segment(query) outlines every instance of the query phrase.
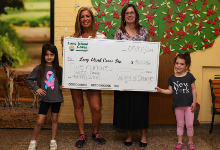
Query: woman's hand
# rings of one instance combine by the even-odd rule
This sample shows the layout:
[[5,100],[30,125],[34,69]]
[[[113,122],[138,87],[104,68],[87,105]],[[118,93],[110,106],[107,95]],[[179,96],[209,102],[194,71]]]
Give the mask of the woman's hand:
[[195,112],[196,108],[196,103],[192,103],[191,108],[191,112]]
[[62,88],[65,86],[61,85],[60,88],[60,90],[65,91],[66,90],[70,90],[67,88]]
[[61,37],[61,43],[63,46],[63,41],[64,37],[67,37],[64,35],[62,36]]
[[41,96],[46,96],[46,91],[45,91],[40,88],[35,91]]

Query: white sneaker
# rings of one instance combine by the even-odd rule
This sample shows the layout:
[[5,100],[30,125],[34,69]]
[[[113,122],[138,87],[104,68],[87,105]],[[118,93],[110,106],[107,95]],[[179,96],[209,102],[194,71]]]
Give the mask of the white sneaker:
[[57,145],[56,140],[51,140],[50,143],[50,150],[57,150]]
[[36,139],[35,141],[31,141],[29,146],[28,149],[29,150],[36,150],[37,144]]

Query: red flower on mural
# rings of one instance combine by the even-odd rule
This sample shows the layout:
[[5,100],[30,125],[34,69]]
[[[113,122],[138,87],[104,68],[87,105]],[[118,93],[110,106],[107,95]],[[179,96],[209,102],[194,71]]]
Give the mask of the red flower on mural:
[[186,48],[187,47],[191,46],[189,44],[185,44]]
[[173,21],[169,18],[168,21],[170,23]]
[[190,45],[189,48],[192,49],[193,49],[193,45]]
[[107,26],[109,24],[106,22],[105,21],[104,26]]
[[96,11],[100,11],[100,8],[96,8]]
[[205,48],[209,47],[208,46],[207,42],[205,45]]
[[105,6],[108,7],[111,5],[108,3],[106,3]]
[[192,13],[196,13],[196,12],[193,8]]
[[216,25],[216,22],[212,22],[212,25]]
[[98,14],[99,19],[101,16],[101,14]]
[[152,4],[151,9],[155,9],[155,6],[153,5]]
[[191,5],[191,1],[186,2],[189,4],[187,5]]
[[99,25],[99,21],[98,22],[97,20],[96,25]]
[[106,32],[104,32],[103,33],[106,37]]
[[187,33],[183,32],[182,35],[185,36],[186,34]]
[[199,31],[202,31],[202,27],[199,27]]
[[178,16],[181,17],[184,15],[181,13],[179,13]]
[[166,45],[165,50],[169,50],[169,47],[167,46]]
[[211,24],[211,19],[208,19],[210,20],[206,23]]
[[219,21],[218,16],[217,18],[216,16],[215,21]]
[[183,32],[179,31],[177,33],[178,35],[182,35],[180,34]]
[[100,14],[103,16],[105,16],[105,13],[103,12]]
[[165,17],[164,15],[163,20],[166,20],[166,16]]
[[153,0],[149,2],[152,4],[154,4],[154,0]]
[[205,37],[203,40],[204,43],[208,41],[207,40]]
[[168,54],[171,54],[171,52],[172,51],[168,50]]
[[183,20],[182,16],[179,20],[181,23]]
[[140,5],[139,4],[138,9],[141,9],[142,7],[142,5]]
[[203,5],[206,5],[207,3],[207,1],[205,1],[204,0]]
[[214,45],[211,43],[209,43],[209,46],[212,47]]
[[111,0],[108,0],[108,3],[111,3]]
[[185,51],[186,49],[186,47],[181,48]]
[[125,4],[122,0],[121,5],[123,6]]
[[184,37],[181,35],[179,35],[179,38],[182,39]]
[[168,51],[164,50],[163,53],[166,54],[167,52]]
[[142,5],[144,8],[146,6],[143,2]]
[[168,38],[172,35],[169,34],[168,33],[166,37]]
[[217,32],[215,32],[215,35],[218,36],[220,34]]
[[112,27],[111,23],[109,26],[108,24],[108,28],[112,28]]

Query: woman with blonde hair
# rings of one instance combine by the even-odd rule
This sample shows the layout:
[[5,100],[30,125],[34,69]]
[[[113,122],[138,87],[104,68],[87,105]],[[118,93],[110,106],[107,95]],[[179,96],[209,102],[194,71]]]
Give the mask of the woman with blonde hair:
[[[78,125],[79,133],[80,131],[79,139],[76,143],[75,146],[79,148],[83,147],[87,139],[86,136],[84,129],[84,117],[83,110],[84,104],[83,95],[83,91],[85,91],[87,97],[90,105],[90,107],[92,114],[92,120],[93,128],[92,139],[96,141],[97,143],[101,144],[105,144],[106,142],[104,138],[98,133],[98,130],[101,118],[101,91],[99,90],[89,90],[75,89],[71,89],[71,93],[74,106],[75,117]],[[70,37],[81,38],[88,38],[103,39],[107,38],[102,33],[98,32],[95,26],[95,19],[91,9],[90,9],[86,7],[81,7],[78,12],[76,19],[75,26],[75,33]],[[61,44],[63,44],[63,38],[66,36],[62,36],[61,39]]]

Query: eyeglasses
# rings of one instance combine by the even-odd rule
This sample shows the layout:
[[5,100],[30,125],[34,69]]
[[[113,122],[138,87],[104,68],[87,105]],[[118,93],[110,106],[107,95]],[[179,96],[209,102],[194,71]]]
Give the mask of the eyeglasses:
[[132,11],[133,12],[126,12],[125,15],[130,15],[128,14],[133,15],[136,13]]

